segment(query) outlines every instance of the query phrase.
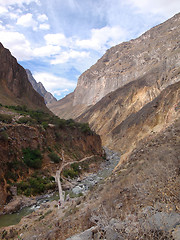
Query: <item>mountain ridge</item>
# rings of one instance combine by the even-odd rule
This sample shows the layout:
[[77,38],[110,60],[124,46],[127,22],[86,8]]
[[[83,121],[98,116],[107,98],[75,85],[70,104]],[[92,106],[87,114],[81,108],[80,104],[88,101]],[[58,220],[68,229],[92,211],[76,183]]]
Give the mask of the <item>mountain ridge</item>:
[[0,101],[2,104],[13,105],[27,105],[29,108],[42,110],[48,112],[50,112],[49,111],[44,102],[44,99],[34,90],[27,77],[26,71],[25,70],[22,66],[18,64],[16,58],[13,57],[8,49],[4,48],[2,44],[0,44],[0,82],[1,86],[0,91]]
[[69,103],[68,109],[63,108],[63,101],[59,100],[56,104],[48,107],[56,114],[57,113],[62,117],[77,118],[82,111],[79,110],[77,113],[74,113],[73,108],[77,108],[78,105],[80,110],[83,105],[83,111],[88,109],[109,93],[145,75],[150,71],[156,71],[156,68],[161,68],[161,73],[157,81],[159,85],[160,90],[162,90],[170,84],[171,84],[179,80],[174,77],[173,80],[167,79],[169,74],[174,75],[179,71],[179,38],[180,32],[179,28],[180,20],[180,13],[165,22],[149,30],[137,38],[120,44],[108,50],[91,68],[87,70],[79,77],[77,86],[70,100],[71,104]]
[[32,85],[35,90],[44,98],[45,104],[48,104],[56,102],[57,100],[51,93],[47,91],[41,82],[37,82],[33,76],[30,70],[28,69],[26,69],[26,74],[27,72],[28,79]]

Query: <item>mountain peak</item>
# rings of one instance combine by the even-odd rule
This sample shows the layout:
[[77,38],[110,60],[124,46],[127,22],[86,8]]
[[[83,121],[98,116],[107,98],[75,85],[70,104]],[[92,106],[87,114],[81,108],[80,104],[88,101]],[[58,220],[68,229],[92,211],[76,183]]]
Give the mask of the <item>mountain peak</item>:
[[26,74],[27,72],[28,79],[32,85],[35,90],[43,97],[46,104],[48,104],[56,102],[57,100],[51,93],[47,91],[41,82],[37,82],[34,78],[30,70],[28,69],[26,69]]

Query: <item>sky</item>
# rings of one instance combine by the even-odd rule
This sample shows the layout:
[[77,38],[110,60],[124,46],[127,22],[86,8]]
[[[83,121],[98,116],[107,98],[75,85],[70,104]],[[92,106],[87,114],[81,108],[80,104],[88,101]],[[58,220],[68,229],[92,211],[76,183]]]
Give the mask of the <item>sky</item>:
[[111,47],[128,40],[136,38],[152,27],[168,19],[180,11],[180,0],[83,0],[0,0],[0,42],[11,51],[12,55],[17,58],[18,62],[25,68],[29,69],[32,73],[37,82],[41,81],[47,90],[51,92],[57,99],[60,99],[75,89],[78,78],[83,72],[89,68]]

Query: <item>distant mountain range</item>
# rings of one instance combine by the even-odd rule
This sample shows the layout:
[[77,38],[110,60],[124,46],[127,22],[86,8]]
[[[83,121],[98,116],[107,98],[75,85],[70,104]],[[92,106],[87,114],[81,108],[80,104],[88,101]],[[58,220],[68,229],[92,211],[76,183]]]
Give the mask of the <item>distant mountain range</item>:
[[48,104],[56,102],[57,100],[50,92],[46,91],[46,90],[42,83],[40,82],[37,83],[37,82],[32,75],[31,71],[28,69],[26,69],[26,72],[29,80],[35,90],[44,98],[45,104]]

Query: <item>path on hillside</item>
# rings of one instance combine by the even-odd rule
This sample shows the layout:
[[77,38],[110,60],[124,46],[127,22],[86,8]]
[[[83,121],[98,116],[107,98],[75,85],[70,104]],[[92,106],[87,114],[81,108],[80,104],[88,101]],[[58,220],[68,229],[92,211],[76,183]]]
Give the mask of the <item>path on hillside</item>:
[[59,170],[56,171],[56,175],[55,178],[58,185],[59,195],[59,200],[62,206],[63,204],[64,206],[64,200],[65,202],[64,195],[62,189],[60,178],[61,173],[63,169],[69,165],[73,164],[74,163],[79,163],[85,161],[94,157],[98,155],[94,155],[87,157],[86,157],[78,161],[75,161],[69,162],[65,164],[63,164],[65,160],[64,159],[64,152],[62,149],[62,164]]

